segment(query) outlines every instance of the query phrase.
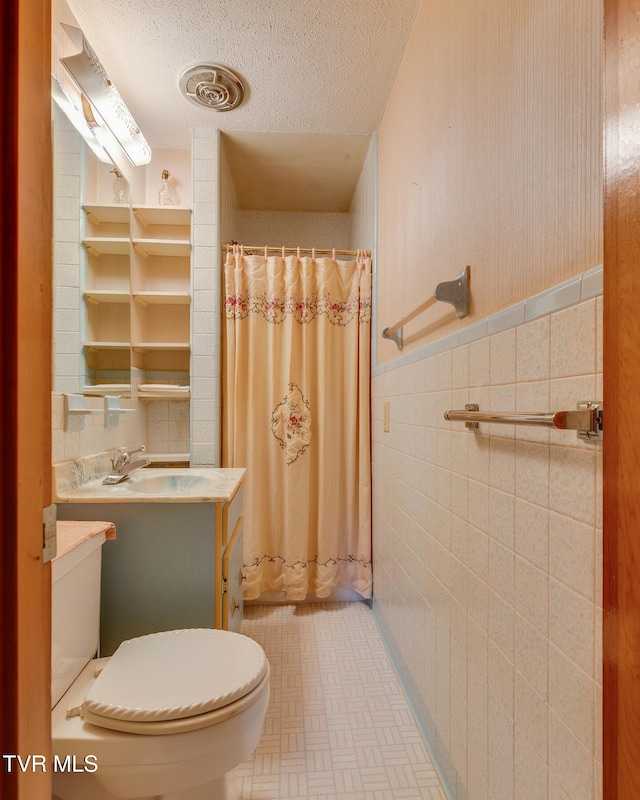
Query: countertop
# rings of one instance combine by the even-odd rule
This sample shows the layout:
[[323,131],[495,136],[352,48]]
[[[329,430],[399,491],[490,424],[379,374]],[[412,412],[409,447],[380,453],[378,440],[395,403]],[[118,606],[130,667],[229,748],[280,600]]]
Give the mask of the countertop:
[[105,521],[58,521],[56,524],[56,558],[63,555],[94,536],[104,533],[107,539],[113,539],[116,535],[116,530],[113,523]]
[[234,495],[241,483],[245,473],[243,468],[219,468],[200,467],[196,468],[158,468],[134,470],[126,480],[116,485],[102,485],[104,475],[87,480],[76,480],[77,472],[73,470],[54,470],[53,501],[57,503],[167,503],[228,502]]

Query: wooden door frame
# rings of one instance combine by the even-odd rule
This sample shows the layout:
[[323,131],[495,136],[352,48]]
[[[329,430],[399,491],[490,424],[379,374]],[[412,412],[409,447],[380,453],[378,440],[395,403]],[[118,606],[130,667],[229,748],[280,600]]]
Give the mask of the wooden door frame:
[[636,800],[640,795],[640,491],[640,430],[636,418],[640,387],[640,164],[640,116],[630,117],[640,102],[640,0],[605,0],[605,116],[604,283],[604,407],[606,416],[604,436],[603,497],[603,732],[604,800]]
[[[0,361],[5,390],[0,395],[0,497],[2,504],[0,551],[0,632],[4,652],[0,664],[0,731],[3,753],[49,754],[50,573],[42,563],[41,510],[50,501],[50,347],[51,270],[50,23],[50,0],[3,0],[0,56],[4,70],[0,90],[4,124],[0,127],[0,242],[3,254],[0,281]],[[636,403],[640,395],[639,345],[640,341],[640,137],[631,138],[627,112],[640,102],[640,0],[605,0],[605,120],[604,395],[605,421],[603,499],[604,561],[603,691],[604,699],[603,759],[604,763],[604,800],[636,800],[640,795],[640,599],[640,433],[635,421]],[[45,800],[50,799],[50,773],[7,774],[3,767],[3,797]]]
[[2,754],[41,755],[40,767],[21,772],[14,761],[3,759],[0,783],[3,797],[20,800],[51,797],[50,746],[50,565],[43,565],[42,509],[51,503],[51,410],[52,185],[50,72],[51,20],[50,0],[3,0],[1,14],[2,19],[0,57],[3,69],[0,93],[3,114],[0,129],[0,241],[3,271],[0,277],[0,361],[4,388],[0,394],[0,494],[2,505],[0,540],[0,631],[2,654],[0,661],[0,729]]

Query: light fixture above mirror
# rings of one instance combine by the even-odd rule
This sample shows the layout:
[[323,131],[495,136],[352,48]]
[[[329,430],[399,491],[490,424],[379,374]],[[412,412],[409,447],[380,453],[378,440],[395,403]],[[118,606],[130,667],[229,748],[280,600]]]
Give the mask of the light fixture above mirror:
[[65,92],[60,84],[54,76],[52,76],[51,87],[52,98],[63,113],[76,130],[81,135],[85,142],[101,162],[111,164],[113,160],[98,140],[89,126],[83,114],[71,100],[67,92]]
[[[54,80],[54,91],[58,87],[75,112],[67,115],[86,141],[90,143],[92,138],[117,162],[117,152],[121,150],[135,167],[149,163],[151,159],[151,149],[119,93],[81,30],[75,26],[60,23],[77,53],[59,59],[73,80],[62,89]],[[54,99],[60,103],[54,92]]]

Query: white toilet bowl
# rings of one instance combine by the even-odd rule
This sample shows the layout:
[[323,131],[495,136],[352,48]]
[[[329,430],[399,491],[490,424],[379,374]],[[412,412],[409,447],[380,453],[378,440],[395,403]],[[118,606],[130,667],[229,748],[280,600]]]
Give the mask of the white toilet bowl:
[[124,642],[111,658],[90,661],[52,711],[53,771],[53,794],[61,800],[108,800],[113,797],[152,800],[235,800],[237,794],[228,773],[257,748],[269,699],[269,664],[261,647],[248,637],[226,631],[207,629],[191,629],[149,635]]

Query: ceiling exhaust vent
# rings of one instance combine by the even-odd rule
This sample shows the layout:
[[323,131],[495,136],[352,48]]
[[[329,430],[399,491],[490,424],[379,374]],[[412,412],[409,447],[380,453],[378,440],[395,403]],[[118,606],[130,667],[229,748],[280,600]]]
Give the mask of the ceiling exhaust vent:
[[219,112],[229,111],[239,106],[243,101],[245,94],[245,88],[240,78],[227,68],[213,64],[204,64],[187,69],[180,77],[180,88],[185,97],[192,102]]

